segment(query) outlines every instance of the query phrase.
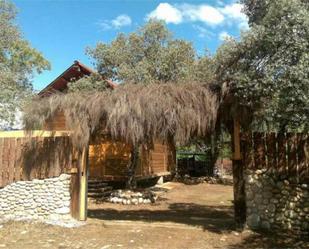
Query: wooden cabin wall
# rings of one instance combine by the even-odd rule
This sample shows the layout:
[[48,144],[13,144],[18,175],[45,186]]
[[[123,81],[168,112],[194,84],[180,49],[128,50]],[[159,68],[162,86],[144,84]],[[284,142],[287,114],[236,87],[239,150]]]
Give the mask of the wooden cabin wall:
[[89,176],[92,178],[117,178],[126,176],[127,170],[127,165],[130,159],[131,148],[128,144],[118,141],[112,141],[108,136],[104,136],[101,138],[91,142],[89,148],[89,171],[90,169]]
[[[127,166],[130,159],[131,148],[130,145],[120,141],[112,141],[110,137],[106,136],[103,136],[92,141],[91,142],[89,148],[89,174],[90,178],[103,178],[113,180],[121,180],[125,178],[127,173]],[[145,144],[140,147],[140,161],[136,173],[136,177],[145,177],[166,174],[175,170],[176,154],[175,148],[172,143],[163,143],[159,141],[156,141],[153,146],[147,145]],[[44,126],[44,130],[67,130],[65,117],[63,112],[57,112],[53,119],[47,120]]]
[[[113,141],[107,136],[105,136],[100,139],[97,139],[90,144],[89,154],[90,178],[103,178],[107,180],[122,180],[126,178],[127,172],[127,166],[129,162],[131,154],[131,146],[121,141]],[[174,147],[169,144],[164,144],[157,141],[153,146],[143,145],[140,148],[140,161],[136,170],[136,177],[141,178],[146,178],[150,176],[158,176],[163,174],[167,174],[175,169],[175,152]]]
[[66,126],[66,122],[65,117],[63,112],[59,111],[58,112],[57,111],[52,119],[48,119],[45,123],[43,127],[44,130],[49,130],[62,131],[67,130]]

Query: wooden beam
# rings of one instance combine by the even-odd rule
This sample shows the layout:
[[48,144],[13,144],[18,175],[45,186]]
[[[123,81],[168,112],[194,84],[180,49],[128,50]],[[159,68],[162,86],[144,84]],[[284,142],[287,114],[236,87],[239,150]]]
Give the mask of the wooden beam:
[[23,130],[18,130],[20,131],[1,131],[0,134],[0,138],[10,138],[15,137],[13,138],[31,137],[55,137],[64,136],[68,136],[70,135],[70,131],[52,131],[40,130],[36,130],[29,132],[29,133]]
[[88,160],[89,150],[88,146],[85,146],[82,151],[81,158],[80,169],[79,173],[80,185],[79,205],[80,211],[79,216],[79,220],[84,221],[87,219],[87,202],[88,182]]

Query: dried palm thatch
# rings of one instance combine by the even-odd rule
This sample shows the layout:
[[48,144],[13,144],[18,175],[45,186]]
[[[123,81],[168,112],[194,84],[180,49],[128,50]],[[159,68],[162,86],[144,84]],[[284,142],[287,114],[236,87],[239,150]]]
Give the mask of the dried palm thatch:
[[194,136],[198,136],[203,137],[213,130],[216,122],[219,103],[217,95],[209,89],[208,85],[204,85],[196,83],[189,83],[187,84],[151,84],[147,85],[129,84],[120,85],[113,91],[85,93],[72,93],[53,96],[47,99],[42,99],[34,100],[32,104],[25,110],[24,121],[26,130],[31,130],[38,125],[42,125],[48,119],[53,118],[57,111],[63,111],[66,119],[68,129],[74,132],[72,134],[73,141],[76,145],[81,147],[88,143],[91,137],[103,132],[109,133],[114,139],[121,139],[134,145],[145,142],[150,142],[157,138],[164,140],[171,138],[180,143],[184,143]]

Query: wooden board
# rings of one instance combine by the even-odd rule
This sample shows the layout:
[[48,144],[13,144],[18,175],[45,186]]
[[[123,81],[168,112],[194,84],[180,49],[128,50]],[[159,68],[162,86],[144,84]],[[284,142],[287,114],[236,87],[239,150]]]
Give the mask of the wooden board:
[[[107,135],[106,137],[98,138],[89,145],[89,156],[90,178],[100,178],[117,179],[126,177],[127,173],[127,166],[130,159],[131,147],[127,144],[120,141],[113,142]],[[155,142],[152,146],[146,145],[142,145],[140,149],[139,164],[136,170],[136,176],[143,177],[151,177],[155,174],[165,173],[171,169],[175,169],[175,153],[176,155],[175,147],[165,143]]]
[[69,136],[59,137],[40,137],[42,136],[34,137],[16,137],[18,138],[7,136],[9,137],[0,137],[0,187],[3,187],[13,182],[21,180],[43,179],[58,176],[63,173],[66,173],[72,166],[72,155],[73,147]]

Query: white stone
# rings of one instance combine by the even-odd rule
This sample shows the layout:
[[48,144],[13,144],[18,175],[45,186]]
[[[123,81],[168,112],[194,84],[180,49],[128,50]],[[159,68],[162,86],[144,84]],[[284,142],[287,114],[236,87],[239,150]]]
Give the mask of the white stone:
[[55,213],[58,214],[69,214],[70,212],[70,208],[66,207],[61,207],[63,208],[59,208],[55,210]]
[[161,177],[159,177],[158,181],[157,179],[157,184],[160,185],[162,185],[164,183],[164,179],[162,175]]
[[68,174],[62,174],[59,176],[59,180],[61,181],[70,179],[70,175]]

